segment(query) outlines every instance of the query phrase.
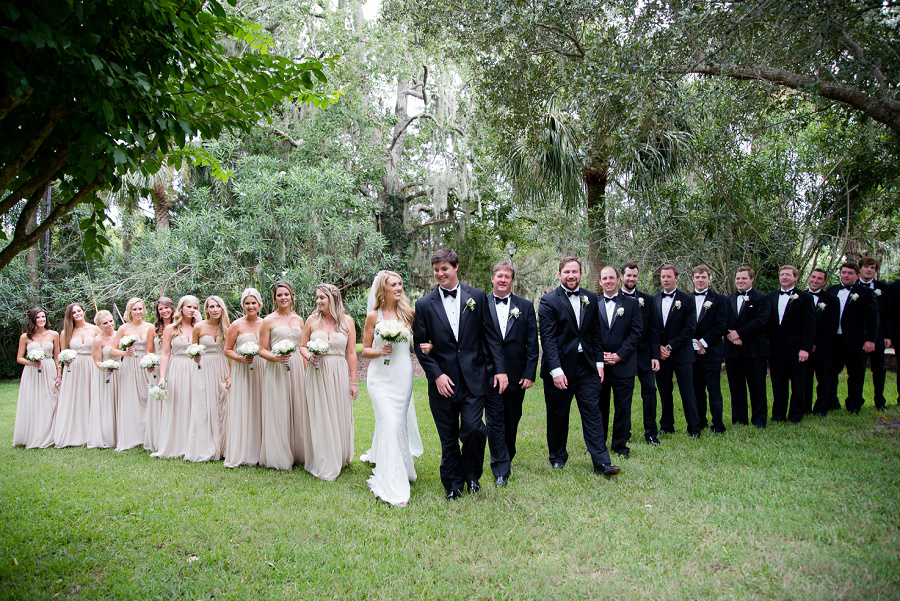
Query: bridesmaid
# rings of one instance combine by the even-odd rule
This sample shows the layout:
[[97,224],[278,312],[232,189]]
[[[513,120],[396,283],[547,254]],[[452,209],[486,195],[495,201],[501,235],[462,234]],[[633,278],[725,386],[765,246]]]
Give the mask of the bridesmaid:
[[197,366],[188,356],[186,352],[192,338],[194,326],[199,319],[199,301],[195,296],[185,295],[179,300],[172,323],[164,329],[160,371],[160,385],[168,390],[168,397],[163,403],[160,426],[158,449],[152,456],[169,458],[182,456],[186,453],[188,433],[190,422],[192,379],[197,370]]
[[[60,383],[60,375],[57,369],[56,359],[59,351],[59,333],[46,328],[48,320],[46,310],[37,306],[28,312],[25,332],[20,336],[16,362],[24,366],[19,389],[14,430],[13,445],[28,448],[44,448],[52,446],[54,442],[54,420],[57,408],[57,389]],[[38,363],[29,361],[26,357],[27,353],[41,348],[45,353],[45,358]]]
[[232,360],[232,384],[229,397],[227,429],[225,438],[224,467],[236,467],[240,465],[258,465],[261,444],[261,414],[262,388],[264,361],[256,357],[244,357],[237,354],[236,349],[247,343],[259,343],[259,334],[262,322],[258,314],[262,306],[261,294],[254,288],[246,288],[241,295],[241,305],[244,311],[244,316],[234,321],[228,329],[225,340],[225,355]]
[[284,339],[292,339],[299,349],[303,325],[303,319],[293,311],[295,300],[294,290],[287,281],[278,281],[273,285],[272,295],[276,310],[265,318],[260,329],[260,356],[269,362],[263,380],[262,438],[259,463],[264,466],[288,471],[296,464],[303,463],[303,426],[304,400],[302,382],[303,360],[298,352],[283,356],[274,355],[271,351],[272,345]]
[[[148,385],[146,372],[139,366],[141,358],[148,352],[154,352],[152,332],[154,326],[143,321],[146,313],[144,302],[140,298],[132,297],[126,304],[124,315],[125,322],[117,331],[110,353],[115,358],[121,361],[119,380],[120,386],[118,405],[116,411],[116,451],[123,451],[143,444],[145,440],[146,412]],[[138,340],[126,350],[120,349],[120,342],[126,336],[135,336]]]
[[112,448],[116,446],[115,427],[116,407],[118,403],[120,378],[119,372],[115,371],[111,373],[109,383],[106,382],[106,371],[102,369],[101,362],[112,358],[111,350],[115,343],[115,329],[113,315],[108,310],[101,310],[95,314],[94,322],[100,329],[100,333],[94,338],[92,346],[92,360],[97,369],[92,370],[91,402],[87,448]]
[[[152,453],[158,450],[160,423],[163,405],[163,401],[153,400],[148,395],[144,448]],[[154,329],[154,349],[157,354],[161,353],[164,328],[172,323],[175,311],[175,304],[169,297],[160,297],[156,303]],[[148,374],[148,382],[150,386],[159,385],[161,365],[154,370],[155,377]]]
[[[309,317],[304,328],[300,350],[310,363],[306,370],[305,384],[307,411],[305,434],[305,469],[313,475],[324,480],[335,480],[343,466],[352,462],[354,429],[352,403],[358,395],[355,327],[352,318],[346,314],[338,288],[329,284],[319,284],[316,288],[316,309]],[[312,355],[305,345],[312,339],[328,340],[330,348],[327,354],[320,357]]]
[[54,432],[55,447],[60,448],[71,446],[84,446],[88,440],[91,394],[91,385],[94,374],[91,355],[93,340],[100,332],[98,326],[86,322],[84,307],[78,302],[69,304],[66,308],[60,340],[61,350],[68,349],[76,351],[77,358],[67,366],[59,366],[62,376]]
[[228,398],[228,390],[231,385],[230,363],[224,355],[223,348],[226,332],[231,325],[224,301],[219,296],[209,296],[204,303],[205,320],[199,323],[192,331],[192,343],[206,346],[206,355],[194,359],[200,369],[194,374],[192,382],[190,422],[185,460],[193,462],[214,461],[223,458]]

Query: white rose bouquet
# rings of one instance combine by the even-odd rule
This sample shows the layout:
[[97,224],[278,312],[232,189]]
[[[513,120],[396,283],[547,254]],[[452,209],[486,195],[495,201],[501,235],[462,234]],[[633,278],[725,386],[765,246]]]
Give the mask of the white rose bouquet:
[[[279,341],[271,346],[271,352],[278,356],[283,356],[290,355],[297,351],[297,346],[291,339],[284,339]],[[290,371],[290,366],[286,364],[285,366],[287,371]],[[325,340],[326,352],[328,343]],[[308,349],[309,345],[307,345]]]
[[138,341],[138,337],[133,335],[126,335],[128,336],[123,336],[119,343],[120,350],[128,350],[132,346]]
[[[186,353],[190,358],[194,359],[206,354],[207,350],[205,346],[200,344],[192,344],[187,347]],[[202,368],[198,361],[198,370]]]
[[148,390],[148,399],[155,401],[163,401],[167,399],[167,391],[163,388],[159,386],[151,386]]
[[[375,325],[374,330],[374,334],[378,336],[385,342],[391,344],[408,341],[410,339],[411,333],[404,323],[398,320],[382,320]],[[384,361],[385,366],[390,364],[390,357],[386,357]]]
[[109,383],[112,372],[120,369],[120,362],[112,359],[103,361],[100,365],[102,367],[100,368],[106,371],[105,382],[107,384]]
[[41,361],[46,358],[46,353],[43,349],[39,348],[27,352],[26,358],[29,362],[38,363],[37,369],[39,374],[42,373],[42,369],[40,365]]
[[[319,338],[317,339],[311,339],[306,346],[310,353],[316,356],[322,356],[328,353],[330,346],[327,340]],[[319,365],[315,363],[315,368],[319,370]],[[285,343],[290,341],[281,341]]]
[[139,367],[143,369],[147,369],[155,380],[157,377],[155,368],[160,365],[160,360],[157,354],[149,353],[140,359]]
[[[259,352],[259,345],[254,342],[248,342],[241,345],[235,349],[236,354],[242,357],[250,357],[252,358],[258,356]],[[252,363],[250,363],[248,368],[252,371],[254,369]]]
[[67,367],[67,371],[71,373],[71,363],[74,362],[77,357],[77,352],[71,349],[63,349],[58,355],[58,360],[60,364]]

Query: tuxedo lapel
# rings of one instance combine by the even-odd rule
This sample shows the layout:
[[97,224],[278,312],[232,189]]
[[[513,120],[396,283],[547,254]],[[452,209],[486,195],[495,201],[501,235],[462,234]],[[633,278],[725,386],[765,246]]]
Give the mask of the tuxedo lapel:
[[[569,301],[569,298],[561,286],[558,286],[556,290],[559,302],[561,303],[570,316],[577,329],[579,322]],[[580,303],[580,297],[579,300]]]
[[[513,322],[517,320],[512,314],[513,308],[518,308],[517,302],[511,294],[510,296],[510,309],[507,321],[506,327],[506,331],[504,334],[504,339],[508,336],[512,328]],[[520,316],[524,309],[519,309]]]
[[443,304],[439,287],[437,287],[433,290],[431,301],[432,309],[438,318],[449,334],[450,339],[454,339],[453,331],[446,314]]
[[[710,292],[707,292],[706,297],[701,305],[701,309],[697,319],[698,325],[707,314],[707,310],[705,304],[710,298]],[[696,303],[696,300],[693,301]]]
[[460,298],[459,332],[459,340],[462,340],[465,326],[468,320],[468,313],[472,312],[467,309],[466,303],[471,297],[466,287],[460,284],[459,290]]
[[[615,305],[616,305],[613,313],[609,323],[608,331],[611,332],[616,324],[618,317],[618,312],[623,306],[620,298],[617,298]],[[604,322],[607,320],[606,319],[600,320]],[[604,314],[605,312],[605,306],[604,308]],[[605,314],[602,316],[605,318]]]
[[[494,325],[499,333],[500,329],[499,320],[497,314],[495,297],[492,292],[491,294],[487,295],[487,301],[489,309]],[[508,320],[507,327],[509,324]]]

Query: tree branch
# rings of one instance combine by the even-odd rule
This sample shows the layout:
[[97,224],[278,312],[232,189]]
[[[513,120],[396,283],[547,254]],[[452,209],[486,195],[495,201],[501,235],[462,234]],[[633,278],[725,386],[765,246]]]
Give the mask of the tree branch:
[[300,140],[296,140],[292,138],[285,132],[277,128],[271,127],[272,131],[277,134],[284,139],[294,148],[298,148],[302,145]]
[[0,101],[0,120],[3,120],[12,110],[28,101],[34,90],[30,85],[27,90],[24,91],[22,95],[18,96],[5,95]]
[[41,127],[27,138],[18,155],[7,163],[0,172],[0,192],[5,192],[11,183],[40,148],[64,116],[68,115],[68,109],[55,105],[48,111],[45,120]]
[[23,198],[30,196],[36,189],[42,189],[53,177],[68,157],[68,146],[66,145],[57,154],[47,166],[33,177],[8,194],[0,203],[0,214],[4,214],[19,202]]
[[850,48],[855,58],[865,66],[869,68],[882,90],[887,93],[889,92],[889,87],[886,82],[884,75],[877,64],[873,63],[866,59],[865,54],[862,48],[844,32],[840,38],[842,42]]
[[554,49],[560,54],[573,60],[579,60],[585,58],[585,52],[581,45],[580,41],[573,35],[559,27],[537,23],[536,26],[540,28],[560,35],[571,42],[575,46],[576,53],[569,53],[565,52],[560,49]]
[[27,235],[27,227],[32,217],[39,207],[41,199],[45,190],[34,191],[29,197],[20,214],[14,229],[13,239]]

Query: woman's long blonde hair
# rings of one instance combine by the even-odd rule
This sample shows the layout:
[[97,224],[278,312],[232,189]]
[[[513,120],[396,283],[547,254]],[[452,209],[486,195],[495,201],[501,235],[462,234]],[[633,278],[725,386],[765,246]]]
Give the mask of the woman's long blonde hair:
[[208,306],[211,300],[219,304],[222,310],[218,325],[217,340],[224,344],[225,335],[230,325],[230,321],[227,308],[223,300],[218,296],[213,295],[206,298],[204,305],[204,313],[207,320],[211,318],[208,313]]
[[[346,313],[339,290],[335,285],[322,283],[316,286],[316,291],[321,290],[328,299],[328,310],[335,322],[335,331],[349,334],[349,331],[344,322]],[[324,321],[325,317],[323,313],[317,308],[312,316],[316,317],[320,323]]]
[[[386,270],[382,270],[377,275],[375,279],[375,292],[374,307],[376,310],[384,306],[389,277],[396,277],[402,281],[401,276],[397,272]],[[414,315],[414,310],[411,305],[408,298],[404,292],[398,301],[396,311],[400,320],[405,322],[408,326],[412,326]]]
[[[137,297],[131,297],[127,302],[125,308],[123,319],[125,323],[130,323],[132,319],[131,312],[135,304],[140,303],[145,304],[141,298]],[[145,306],[145,316],[146,314],[146,304]]]
[[[183,319],[183,314],[182,312],[184,304],[188,302],[193,302],[199,304],[197,297],[190,295],[184,295],[179,300],[173,318],[173,328],[175,335],[181,335],[181,326]],[[191,325],[195,325],[197,320],[193,317],[192,320]]]

